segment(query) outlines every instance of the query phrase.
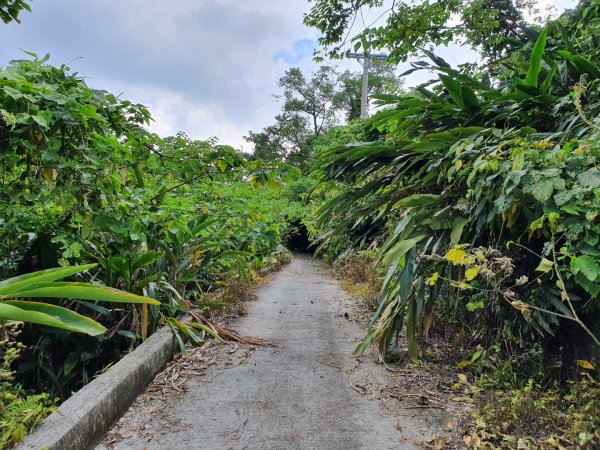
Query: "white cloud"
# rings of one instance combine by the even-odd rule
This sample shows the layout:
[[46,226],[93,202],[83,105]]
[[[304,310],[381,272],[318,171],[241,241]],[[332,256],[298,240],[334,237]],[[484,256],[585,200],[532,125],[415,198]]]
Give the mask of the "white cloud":
[[[93,0],[54,0],[33,2],[32,13],[23,14],[21,23],[0,27],[0,64],[6,64],[10,59],[23,57],[20,47],[42,55],[49,51],[52,56],[51,62],[58,65],[83,57],[70,63],[94,87],[107,90],[148,106],[155,119],[152,129],[163,136],[181,130],[196,138],[218,137],[222,143],[238,146],[249,146],[241,139],[250,130],[258,130],[270,124],[280,108],[271,95],[277,92],[277,80],[294,64],[307,73],[316,70],[316,65],[309,56],[306,43],[317,39],[319,33],[302,25],[303,15],[312,5],[305,0],[288,0],[275,2],[271,0],[180,0],[168,2],[163,0]],[[438,50],[453,66],[477,56],[466,48],[457,46]],[[343,60],[338,69],[360,70],[359,64],[353,60]],[[407,84],[412,85],[428,78],[428,73],[414,74]],[[574,4],[574,0],[555,0],[559,11]],[[365,23],[370,24],[379,14],[373,11],[365,16]],[[399,67],[399,72],[410,68],[407,64]]]
[[203,140],[213,137],[217,137],[220,143],[229,145],[241,149],[249,146],[242,137],[248,130],[227,120],[227,113],[220,108],[208,108],[188,100],[179,92],[167,90],[158,90],[146,87],[134,87],[131,91],[131,96],[138,98],[144,98],[146,106],[150,109],[154,120],[149,127],[150,131],[162,136],[174,135],[179,131],[185,131],[191,138]]

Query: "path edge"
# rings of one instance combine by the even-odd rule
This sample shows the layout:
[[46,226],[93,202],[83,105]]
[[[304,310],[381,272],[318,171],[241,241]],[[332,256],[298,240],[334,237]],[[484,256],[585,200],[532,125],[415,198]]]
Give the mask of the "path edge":
[[119,361],[105,373],[99,376],[64,402],[60,406],[26,437],[25,441],[15,448],[21,450],[36,450],[85,449],[91,447],[127,410],[137,397],[173,357],[178,348],[171,329],[167,325],[152,335],[138,347]]

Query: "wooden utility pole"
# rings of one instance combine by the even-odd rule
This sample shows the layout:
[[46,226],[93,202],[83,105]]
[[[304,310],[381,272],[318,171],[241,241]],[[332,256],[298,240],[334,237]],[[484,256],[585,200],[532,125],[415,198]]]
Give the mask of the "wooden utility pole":
[[387,55],[382,54],[348,53],[348,57],[357,59],[361,63],[363,67],[362,87],[361,102],[361,112],[360,117],[364,118],[368,117],[368,78],[370,65],[372,60],[385,60],[387,57]]

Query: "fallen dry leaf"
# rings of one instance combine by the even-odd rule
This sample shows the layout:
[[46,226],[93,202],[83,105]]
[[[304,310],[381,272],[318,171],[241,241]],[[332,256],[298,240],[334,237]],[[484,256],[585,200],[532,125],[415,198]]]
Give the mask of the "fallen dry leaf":
[[450,397],[450,399],[451,401],[467,403],[474,403],[474,401],[472,398],[468,397]]

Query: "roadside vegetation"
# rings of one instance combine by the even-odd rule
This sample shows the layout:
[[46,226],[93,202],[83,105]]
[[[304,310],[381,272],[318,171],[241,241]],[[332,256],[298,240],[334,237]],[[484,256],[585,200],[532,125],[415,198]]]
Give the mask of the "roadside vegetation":
[[[600,445],[598,382],[600,295],[600,173],[598,165],[600,153],[600,67],[599,62],[600,2],[582,0],[575,9],[543,24],[527,23],[516,9],[510,23],[499,19],[502,8],[481,10],[482,2],[447,2],[488,19],[474,28],[466,26],[474,17],[463,15],[461,25],[444,27],[456,10],[442,2],[412,6],[400,4],[389,14],[388,25],[358,34],[353,42],[365,51],[384,45],[391,49],[391,60],[412,60],[409,72],[430,71],[432,80],[398,95],[374,96],[382,110],[366,121],[333,130],[335,141],[317,149],[313,175],[320,181],[313,197],[313,216],[309,224],[324,256],[348,261],[349,282],[359,293],[374,264],[384,268],[379,278],[380,293],[368,334],[354,353],[358,355],[375,344],[385,355],[401,333],[413,364],[427,358],[427,344],[440,338],[454,343],[458,367],[470,382],[466,392],[477,405],[470,433],[465,435],[466,445],[482,448],[594,448]],[[360,14],[360,4],[318,1],[305,21],[322,32],[321,42],[329,56],[344,56],[337,50],[353,14]],[[425,47],[461,38],[482,53],[481,63],[453,67]],[[401,34],[410,32],[418,37],[408,42]],[[362,281],[353,271],[365,267]],[[371,258],[373,264],[365,266],[363,258]],[[427,10],[431,21],[421,19]],[[367,0],[362,7],[376,6]]]
[[[298,196],[286,187],[300,172],[285,162],[249,162],[237,151],[216,141],[195,141],[182,134],[162,139],[143,128],[151,119],[147,108],[91,88],[66,66],[54,67],[47,59],[31,54],[0,69],[0,144],[2,148],[0,186],[0,279],[0,316],[3,320],[0,406],[3,447],[23,438],[25,431],[46,415],[56,399],[64,399],[166,323],[172,327],[182,347],[185,339],[200,346],[210,330],[201,323],[182,324],[176,318],[190,309],[223,306],[205,299],[206,294],[235,284],[250,284],[258,272],[278,264],[287,252],[281,245],[290,224],[299,213]],[[46,303],[21,300],[42,297]]]
[[[376,346],[385,361],[416,366],[429,358],[428,347],[444,341],[447,359],[459,373],[450,388],[474,406],[460,438],[468,448],[592,449],[600,446],[600,105],[600,1],[581,0],[574,9],[548,20],[536,17],[535,2],[456,0],[408,4],[395,2],[381,17],[385,24],[357,31],[353,27],[362,10],[380,6],[378,1],[315,0],[304,21],[321,32],[319,58],[343,58],[348,47],[355,51],[389,50],[388,62],[374,68],[371,96],[378,110],[368,119],[359,119],[360,74],[323,66],[310,76],[293,67],[279,81],[280,112],[271,125],[246,137],[256,150],[246,155],[213,139],[198,142],[182,133],[164,139],[145,130],[152,115],[145,107],[90,87],[68,68],[31,53],[0,68],[0,283],[0,448],[15,444],[61,400],[105,370],[164,324],[172,328],[183,350],[186,340],[199,346],[214,332],[200,321],[184,324],[177,318],[194,308],[204,313],[226,306],[242,314],[250,285],[291,257],[282,244],[296,241],[295,249],[311,249],[338,268],[345,289],[365,300],[373,319],[356,355]],[[453,67],[433,52],[435,46],[460,42],[480,52],[480,61]],[[395,73],[395,63],[410,61],[410,72],[431,73],[431,80],[409,90]],[[28,2],[0,0],[0,15],[5,22],[16,20]]]

